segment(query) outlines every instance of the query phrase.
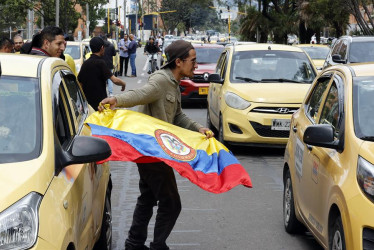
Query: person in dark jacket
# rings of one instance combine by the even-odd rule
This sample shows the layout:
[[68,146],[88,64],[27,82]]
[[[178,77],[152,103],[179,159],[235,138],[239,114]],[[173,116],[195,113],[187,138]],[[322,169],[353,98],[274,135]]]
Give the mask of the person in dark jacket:
[[[105,36],[104,35],[103,39],[105,42],[105,50],[103,58],[109,70],[113,73],[114,71],[113,60],[113,56],[116,56],[116,52],[114,47],[112,43],[106,39],[109,37]],[[108,88],[108,92],[109,96],[112,96],[113,94],[113,82],[112,82],[109,77],[107,83]]]
[[151,60],[154,60],[156,63],[156,68],[158,71],[157,62],[157,56],[160,51],[159,47],[157,46],[153,37],[151,36],[148,41],[144,48],[144,54],[148,54],[148,62],[149,60],[148,67],[148,74],[154,73],[152,71],[152,67]]
[[129,53],[130,62],[132,73],[130,77],[135,77],[137,76],[136,71],[136,67],[135,62],[136,54],[137,44],[133,34],[131,34],[129,35],[130,43],[128,47],[128,55]]

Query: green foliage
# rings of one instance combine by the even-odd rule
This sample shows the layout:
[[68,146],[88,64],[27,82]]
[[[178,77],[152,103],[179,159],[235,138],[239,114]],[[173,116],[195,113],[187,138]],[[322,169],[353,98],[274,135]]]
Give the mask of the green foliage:
[[25,17],[27,16],[27,10],[33,6],[33,5],[32,1],[24,0],[0,0],[0,30],[8,29],[10,25],[12,28],[17,27],[19,28],[20,26],[24,25],[25,21]]

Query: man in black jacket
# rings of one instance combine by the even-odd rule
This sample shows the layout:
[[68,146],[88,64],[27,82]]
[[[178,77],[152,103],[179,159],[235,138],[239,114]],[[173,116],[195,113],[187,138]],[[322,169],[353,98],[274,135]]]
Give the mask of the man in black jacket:
[[152,72],[155,70],[152,70],[152,60],[155,60],[153,61],[156,65],[156,69],[158,70],[157,63],[157,55],[160,51],[159,47],[156,44],[153,37],[151,36],[144,49],[144,54],[148,54],[148,58],[149,62],[148,67],[148,74],[154,73]]

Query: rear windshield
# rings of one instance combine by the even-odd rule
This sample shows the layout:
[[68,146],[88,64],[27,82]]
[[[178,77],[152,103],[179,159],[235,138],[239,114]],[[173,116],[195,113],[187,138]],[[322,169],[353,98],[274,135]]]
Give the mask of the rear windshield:
[[281,51],[266,50],[264,51],[237,51],[233,56],[231,67],[230,79],[231,83],[273,82],[284,82],[307,83],[312,83],[316,75],[312,65],[307,55],[303,52]]
[[374,76],[369,76],[365,77],[353,77],[353,98],[354,120],[354,124],[356,136],[360,138],[366,138],[370,139],[370,137],[374,138],[374,118],[373,114],[374,96]]
[[195,48],[197,59],[197,63],[202,64],[206,64],[217,63],[218,59],[220,56],[224,48],[225,47],[219,48],[211,48],[207,47],[205,48]]
[[374,62],[374,41],[370,41],[372,42],[355,42],[351,43],[350,47],[349,58],[349,62],[353,63],[358,62]]
[[80,59],[81,55],[80,51],[80,47],[77,45],[67,45],[65,50],[64,53],[64,54],[68,54],[74,59]]
[[307,52],[311,59],[318,60],[322,60],[326,59],[327,56],[330,50],[328,47],[302,47],[303,50]]
[[3,75],[0,79],[0,163],[16,162],[29,160],[39,157],[41,146],[41,121],[40,98],[38,79],[34,78],[15,77],[5,76]]

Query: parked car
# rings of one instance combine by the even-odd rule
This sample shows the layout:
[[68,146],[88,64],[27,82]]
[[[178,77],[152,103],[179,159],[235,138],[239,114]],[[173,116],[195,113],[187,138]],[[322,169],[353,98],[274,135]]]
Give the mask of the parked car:
[[210,83],[208,96],[207,121],[207,126],[218,131],[218,139],[222,142],[232,144],[262,146],[285,147],[289,136],[291,115],[298,110],[305,95],[316,75],[316,69],[308,56],[301,48],[285,45],[252,44],[248,45],[227,46],[218,61],[215,73],[210,75],[208,79]]
[[83,63],[87,58],[87,54],[91,54],[91,50],[88,43],[83,42],[67,41],[67,44],[65,49],[64,54],[69,54],[74,60],[76,68],[76,73],[78,74]]
[[224,46],[216,44],[205,44],[199,43],[197,44],[193,44],[196,54],[197,68],[195,69],[193,78],[189,79],[182,79],[180,85],[181,94],[182,98],[182,102],[206,102],[209,87],[208,76],[215,71],[217,61],[221,54],[224,49]]
[[326,45],[318,44],[300,44],[295,46],[302,48],[305,52],[306,51],[309,56],[312,60],[317,69],[318,70],[322,70],[325,60],[330,50],[330,47]]
[[293,115],[291,123],[291,132],[285,152],[283,173],[284,187],[284,197],[283,201],[285,230],[289,233],[304,232],[304,225],[325,249],[352,249],[356,250],[369,249],[374,249],[374,118],[372,114],[372,105],[374,97],[374,64],[336,65],[323,70],[316,79],[307,94],[300,109]]
[[2,73],[0,80],[0,167],[1,171],[0,184],[0,249],[94,249],[111,249],[111,184],[109,164],[98,165],[94,162],[106,159],[111,153],[109,145],[103,140],[92,136],[89,127],[84,124],[85,119],[93,110],[88,104],[75,77],[66,63],[58,58],[9,54],[0,54]]
[[323,68],[330,67],[328,66],[339,64],[359,63],[366,62],[374,62],[374,36],[343,36],[338,39],[334,44],[332,48],[325,61]]
[[287,44],[289,45],[298,44],[299,42],[299,41],[298,37],[294,34],[288,34],[287,37]]
[[114,55],[113,57],[113,61],[114,71],[113,73],[116,77],[119,74],[120,70],[120,58],[118,44],[116,41],[117,40],[112,39],[108,39],[108,41],[112,43],[115,49],[116,53],[115,57]]

